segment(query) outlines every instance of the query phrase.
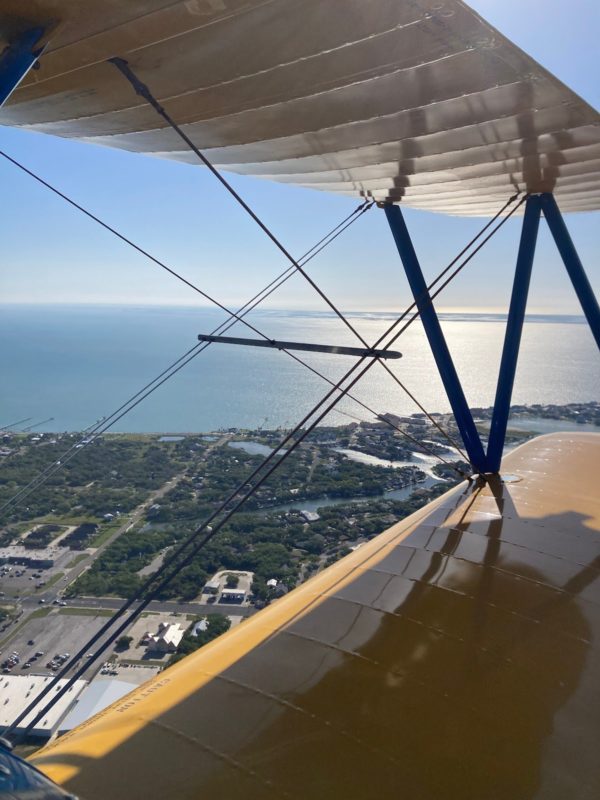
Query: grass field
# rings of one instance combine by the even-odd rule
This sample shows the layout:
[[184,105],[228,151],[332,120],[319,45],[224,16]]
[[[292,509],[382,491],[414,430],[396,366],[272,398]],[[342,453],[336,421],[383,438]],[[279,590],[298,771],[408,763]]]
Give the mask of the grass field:
[[79,616],[104,617],[110,617],[114,612],[107,609],[89,608],[71,607],[66,606],[59,609],[58,613],[62,615]]

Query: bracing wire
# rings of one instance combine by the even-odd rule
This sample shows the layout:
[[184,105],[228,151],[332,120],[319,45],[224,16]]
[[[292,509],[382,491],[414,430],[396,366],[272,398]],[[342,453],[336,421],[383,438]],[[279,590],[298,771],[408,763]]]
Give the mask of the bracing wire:
[[[222,332],[229,329],[236,321],[241,321],[268,341],[268,336],[244,321],[243,317],[290,278],[297,271],[294,265],[285,270],[237,312],[231,312],[215,300],[125,236],[23,165],[1,150],[0,155],[97,223],[140,252],[229,313],[231,324],[224,323],[212,332]],[[304,265],[335,239],[360,216],[372,207],[373,202],[365,201],[315,244],[299,259]],[[0,507],[0,512],[26,497],[48,479],[65,463],[66,453],[62,458],[52,464],[39,476],[35,478]],[[431,422],[458,452],[464,460],[469,461],[463,451],[450,436],[427,411],[401,381],[388,369],[388,373]],[[92,436],[88,436],[78,443],[74,444],[70,450],[76,450],[89,444],[111,426],[106,424],[99,432],[94,431]],[[295,354],[284,349],[286,354],[318,376],[330,383],[329,379]],[[394,429],[407,438],[406,432],[386,420]],[[362,405],[371,413],[376,413],[363,403],[352,397],[358,403]],[[120,414],[111,424],[115,424],[124,414]],[[432,452],[431,454],[443,461],[442,457]],[[492,219],[478,236],[494,221]],[[465,252],[471,244],[470,242],[461,252]],[[259,295],[263,295],[258,302],[254,302]],[[123,406],[112,414],[118,414]],[[205,348],[197,350],[196,355]],[[138,395],[145,391],[145,386]],[[132,410],[137,403],[127,410]],[[155,388],[165,382],[161,381]],[[142,399],[148,396],[148,391]],[[472,241],[477,240],[477,235]],[[190,362],[186,361],[182,366]],[[461,471],[454,467],[462,475]]]
[[[115,638],[122,633],[177,573],[192,558],[211,540],[233,515],[291,454],[337,404],[372,367],[377,361],[364,354],[311,410],[264,460],[221,504],[163,563],[159,569],[122,605],[90,640],[63,668],[4,732],[10,734],[26,716],[31,713],[79,659],[110,630],[112,626],[137,600],[141,602],[120,626],[100,645],[95,654],[96,658],[107,649]],[[423,296],[415,299],[380,337],[373,347],[378,347],[389,336],[393,337],[382,347],[387,350],[396,341],[420,315],[418,303],[430,304],[472,259],[475,253],[471,253],[431,295],[432,283],[426,289]],[[47,705],[33,717],[23,735],[27,733],[50,709],[84,672],[88,665],[84,663],[56,693]],[[527,198],[525,196],[494,229],[478,247],[477,252],[501,228]],[[251,487],[231,508],[227,508],[246,486]],[[225,516],[211,528],[211,522],[224,512]],[[154,585],[156,580],[172,568],[158,585]],[[434,284],[447,272],[447,268],[435,279]],[[328,403],[336,390],[341,392]],[[303,426],[314,416],[307,428]],[[194,544],[191,552],[186,551]],[[279,454],[278,460],[271,464]]]
[[[22,500],[42,485],[70,460],[81,448],[86,447],[128,413],[155,390],[208,347],[210,343],[198,343],[178,359],[108,416],[86,429],[85,435],[26,485],[0,506],[0,513],[10,506]],[[273,280],[226,320],[214,329],[213,334],[221,333],[230,329],[237,321],[245,316],[296,273],[294,267],[289,267]],[[372,203],[363,203],[348,215],[305,253],[301,258],[304,263],[308,263],[352,224],[367,210],[372,207]],[[16,161],[0,151],[7,159],[71,203],[72,201]],[[321,377],[327,380],[324,376],[290,352],[283,351]],[[167,379],[159,380],[168,373]]]
[[[183,131],[154,96],[147,85],[142,82],[133,71],[126,60],[116,57],[107,60],[119,70],[130,84],[138,96],[142,97],[172,129],[213,175],[275,245],[344,324],[364,346],[368,348],[367,342],[353,325],[295,259],[279,239],[233,187],[229,182]],[[378,358],[378,362],[396,383],[420,408],[468,463],[468,458],[461,449],[417,401],[387,364]],[[469,244],[455,259],[454,264],[471,245]]]
[[[253,302],[254,298],[244,306],[237,313],[231,312],[215,300],[203,292],[173,270],[162,263],[110,226],[91,213],[44,180],[11,157],[0,150],[0,154],[9,161],[72,205],[86,215],[110,231],[140,252],[146,255],[152,260],[202,294],[224,310],[228,311],[232,325],[235,321],[241,321],[264,338],[268,340],[268,337],[243,320],[245,313],[240,316],[241,312],[250,304]],[[359,212],[362,214],[372,206],[372,203],[365,202],[358,207],[331,231],[314,245],[301,258],[305,263],[313,257],[342,232],[352,222],[351,218]],[[61,461],[67,456],[63,453],[63,458],[46,468],[41,475],[35,478],[1,506],[0,513],[7,507],[29,495],[32,491],[40,486],[45,482],[44,477],[48,480],[61,465]],[[427,417],[430,421],[445,437],[467,462],[468,460],[462,450],[450,436],[426,410],[419,402],[416,398],[398,378],[392,372],[387,365],[381,362],[385,369],[395,381]],[[508,201],[471,241],[465,247],[450,264],[446,268],[445,272],[450,268],[503,212],[506,208],[516,197],[516,195]],[[269,289],[268,293],[264,294],[260,302],[263,300],[290,277],[296,271],[296,267],[292,265],[277,278],[274,279],[259,295],[265,292]],[[331,384],[330,380],[290,351],[284,350],[288,355]],[[92,442],[97,434],[90,436],[80,442],[73,445],[69,450],[74,450]],[[400,433],[408,438],[406,432],[394,425],[387,418],[386,421]],[[350,397],[367,409],[371,413],[375,413],[373,410],[350,395]],[[225,323],[213,332],[221,332],[228,329],[224,327]],[[125,406],[121,406],[111,417],[119,412]],[[124,415],[122,413],[117,419],[113,420],[113,424]],[[100,433],[104,432],[111,426],[106,426]],[[145,387],[137,394],[141,394],[147,388]],[[155,388],[157,388],[165,381],[161,381]],[[445,461],[440,456],[436,455],[441,461]],[[127,410],[130,411],[137,403]],[[202,351],[201,347],[196,354]],[[144,395],[146,398],[150,392]],[[311,253],[310,257],[306,257]],[[186,357],[186,353],[182,358]],[[257,303],[253,306],[256,307]]]
[[[23,499],[44,483],[73,456],[65,457],[72,451],[76,453],[79,448],[78,444],[74,444],[61,459],[53,463],[0,507],[0,512],[10,505]],[[97,433],[94,432],[94,437],[101,435],[130,411],[157,388],[189,362],[196,355],[208,346],[208,343],[202,347],[198,345],[183,356],[132,398],[110,415],[109,420],[145,391],[145,389],[160,378],[180,361],[186,358],[188,354],[197,349],[197,352],[182,364],[164,380],[159,383],[125,411],[118,416]],[[351,218],[358,212],[362,213],[370,208],[372,204],[363,204],[358,207],[340,223],[310,249],[302,258],[312,253],[306,261],[310,260],[352,223]],[[244,315],[254,308],[283,283],[294,273],[294,268],[290,267],[286,270],[240,309],[238,315],[245,309]],[[429,286],[433,287],[468,249],[490,226],[518,196],[518,193],[512,197],[447,266]],[[404,390],[437,428],[442,432],[450,443],[460,453],[464,460],[468,461],[466,456],[439,424],[424,408],[408,390],[403,386]],[[289,351],[284,351],[291,357],[328,382],[333,385],[331,381],[311,366]],[[16,161],[0,151],[10,161],[54,191],[64,197],[60,192],[32,173]],[[464,477],[464,473],[460,469],[446,461],[440,456],[419,443],[421,447],[452,468],[460,475]],[[348,396],[368,411],[378,417],[380,416],[364,403],[349,393]],[[213,332],[221,332],[230,328],[235,322],[235,316],[231,314],[229,327],[224,327],[227,323],[226,321]],[[409,435],[385,417],[385,422],[404,436],[410,439]],[[88,436],[80,441],[80,445],[85,446],[95,439]],[[472,257],[490,237],[488,236],[471,256]],[[259,300],[257,299],[268,289],[270,290]],[[326,241],[334,231],[337,231],[332,238]],[[104,418],[98,425],[102,424],[108,418]],[[72,202],[68,197],[68,202]],[[86,213],[85,209],[81,209]]]
[[[300,261],[306,264],[306,254],[296,261],[218,171],[188,138],[155,100],[147,88],[139,82],[128,67],[121,64],[119,58],[113,61],[141,95],[158,111],[184,140],[193,151],[275,243],[291,262],[289,273],[285,280],[297,271],[310,283],[336,314],[350,329],[364,346],[369,347],[366,341],[319,288],[300,265]],[[270,341],[269,337],[239,316],[239,311],[235,314],[166,264],[72,199],[4,152],[0,150],[0,155],[117,237],[220,308],[240,321],[250,329],[266,340]],[[378,359],[383,368],[405,394],[411,399],[466,462],[470,461],[457,443],[428,412],[387,364]],[[512,197],[463,249],[449,265],[447,269],[451,268],[458,260],[504,211],[512,201]],[[363,213],[374,204],[366,200],[338,225],[334,231],[358,212]],[[321,377],[325,378],[294,353],[284,349],[283,352]],[[318,248],[327,237],[323,237],[308,253]]]
[[[194,290],[236,319],[266,340],[270,338],[242,318],[246,315],[241,313],[245,306],[236,313],[232,312],[198,287],[116,229],[5,152],[0,150],[1,156],[82,213],[125,243]],[[304,265],[342,233],[355,219],[373,206],[374,202],[364,201],[333,229],[297,260]],[[383,367],[397,384],[427,417],[430,421],[459,453],[464,460],[468,462],[468,458],[460,447],[419,402],[387,365],[381,362]],[[296,261],[261,291],[267,292],[260,302],[270,295],[297,271]],[[327,379],[298,356],[290,351],[283,349],[286,354],[322,378]],[[453,262],[457,260],[502,212],[502,208],[498,213],[461,252]],[[368,348],[366,341],[359,336],[359,340]],[[6,507],[2,505],[0,512]]]
[[336,315],[365,347],[370,347],[367,343],[345,316],[328,297],[325,293],[305,271],[280,240],[234,188],[231,184],[198,148],[177,124],[154,96],[147,85],[141,82],[129,66],[127,61],[118,57],[108,59],[108,63],[113,64],[123,75],[138,95],[147,101],[205,166],[266,235],[290,263],[305,279]]

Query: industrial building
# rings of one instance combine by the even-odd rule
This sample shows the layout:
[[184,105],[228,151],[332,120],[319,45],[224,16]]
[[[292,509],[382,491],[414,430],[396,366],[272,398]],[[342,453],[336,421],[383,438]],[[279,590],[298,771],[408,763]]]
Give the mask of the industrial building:
[[113,703],[117,701],[134,689],[137,685],[121,680],[95,680],[81,693],[75,705],[58,726],[58,734],[65,733],[81,724]]
[[55,561],[60,553],[56,548],[33,549],[25,547],[21,545],[11,545],[0,548],[0,564],[17,564],[28,567],[47,568],[54,566]]
[[[55,676],[15,675],[2,675],[0,682],[0,726],[3,728],[10,725],[28,705],[45,687]],[[87,685],[87,681],[77,680],[62,697],[58,699],[52,708],[44,718],[38,722],[28,735],[32,737],[40,737],[49,738],[59,727],[60,722],[71,709],[76,700]],[[23,733],[38,711],[33,711],[26,717],[15,730],[15,734]],[[60,691],[67,682],[66,678],[58,682],[54,692]]]

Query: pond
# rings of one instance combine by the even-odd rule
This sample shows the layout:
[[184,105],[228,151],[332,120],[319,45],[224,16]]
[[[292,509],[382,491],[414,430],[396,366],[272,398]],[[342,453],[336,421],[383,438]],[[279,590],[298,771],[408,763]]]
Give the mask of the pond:
[[341,497],[332,498],[325,496],[320,498],[307,500],[297,500],[267,508],[260,509],[260,513],[280,513],[292,510],[307,511],[315,512],[320,508],[331,506],[346,505],[353,503],[366,503],[384,499],[400,501],[408,499],[415,490],[429,488],[436,483],[444,483],[442,479],[429,476],[422,481],[399,489],[385,491],[382,495]]
[[261,455],[268,456],[273,452],[273,448],[270,447],[257,442],[247,441],[230,441],[227,446],[242,450],[251,455]]

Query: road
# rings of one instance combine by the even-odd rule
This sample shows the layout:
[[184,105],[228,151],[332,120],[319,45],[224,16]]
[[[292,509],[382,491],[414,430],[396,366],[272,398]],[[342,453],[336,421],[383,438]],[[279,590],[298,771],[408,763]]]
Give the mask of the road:
[[[86,569],[90,568],[93,563],[115,540],[128,531],[140,521],[149,507],[160,499],[178,483],[184,476],[186,472],[182,472],[170,479],[127,516],[123,523],[110,537],[78,564],[50,590],[35,595],[36,603],[42,598],[48,603],[59,593],[64,593],[65,589],[76,580]],[[27,605],[24,601],[23,606]]]
[[[187,603],[176,601],[152,601],[146,610],[150,611],[173,614],[173,613],[203,615],[211,613],[249,617],[258,610],[254,607],[249,605],[225,604],[203,604],[191,602]],[[67,603],[69,607],[92,609],[104,609],[115,610],[121,607],[125,600],[116,598],[74,598]]]
[[[62,594],[69,585],[73,583],[86,569],[90,568],[95,560],[119,537],[133,528],[142,518],[149,507],[158,501],[181,481],[185,475],[185,470],[170,479],[151,495],[130,514],[126,518],[123,523],[101,546],[97,548],[53,587],[53,591],[37,594],[35,598],[50,601],[55,597],[57,592]],[[225,434],[206,448],[203,461],[213,449],[221,446],[231,438],[231,434]]]
[[[70,584],[74,583],[83,572],[91,567],[95,560],[122,535],[131,529],[143,519],[149,507],[158,501],[185,476],[184,470],[167,481],[132,512],[125,517],[122,523],[101,545],[90,552],[62,578],[48,590],[36,592],[22,598],[20,603],[23,613],[13,631],[7,632],[5,642],[10,640],[16,631],[34,610],[39,609],[40,605],[50,606],[57,595],[62,595]],[[148,610],[167,613],[203,614],[212,613],[220,613],[248,617],[257,610],[251,606],[223,605],[154,601],[149,605]],[[68,606],[81,608],[115,610],[121,607],[124,600],[116,598],[74,598],[68,601]],[[205,456],[214,449],[221,446],[231,438],[232,434],[224,434],[206,448]]]
[[312,453],[312,457],[310,466],[306,481],[306,486],[310,485],[313,477],[314,472],[318,464],[320,459],[319,448],[317,447],[311,446]]
[[[228,604],[205,604],[192,602],[170,601],[153,601],[148,605],[148,610],[164,613],[180,613],[201,615],[211,613],[231,614],[246,617],[251,615],[257,611],[253,606],[246,605]],[[67,600],[67,606],[75,608],[116,610],[124,603],[126,599],[111,597],[96,598],[92,597],[77,597]],[[36,596],[24,599],[22,605],[24,612],[28,613],[41,607]],[[54,608],[50,603],[48,607]]]

